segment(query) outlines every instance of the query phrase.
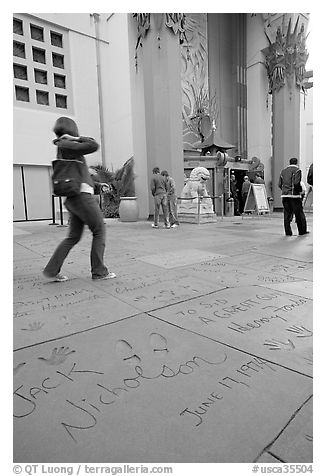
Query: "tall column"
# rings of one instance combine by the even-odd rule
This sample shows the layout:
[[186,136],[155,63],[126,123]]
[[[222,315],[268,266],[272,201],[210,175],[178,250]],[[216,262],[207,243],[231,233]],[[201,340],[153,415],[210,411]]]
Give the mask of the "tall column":
[[269,82],[269,90],[272,94],[272,148],[273,152],[272,163],[272,189],[274,201],[274,208],[282,207],[281,195],[278,185],[280,171],[288,164],[291,157],[297,157],[300,165],[300,90],[304,88],[305,78],[305,66],[308,56],[305,44],[306,38],[306,29],[308,18],[302,14],[268,14],[265,24],[265,31],[269,40],[269,46],[262,50],[266,58],[267,73]]
[[289,164],[289,160],[292,156],[298,158],[300,165],[300,90],[295,84],[294,76],[291,83],[286,81],[285,85],[278,91],[273,91],[273,136],[272,140],[273,154],[272,170],[273,182],[273,188],[274,208],[278,208],[282,207],[281,194],[278,188],[278,183],[281,170]]
[[272,151],[271,128],[272,116],[271,106],[272,102],[271,97],[268,93],[268,79],[266,73],[265,59],[261,49],[268,43],[265,35],[263,18],[259,15],[255,15],[247,14],[247,95],[248,99],[247,116],[248,158],[258,157],[264,165],[264,177],[268,196],[272,196],[271,187],[272,181],[271,161]]
[[[182,101],[181,78],[181,56],[178,36],[173,34],[163,23],[159,32],[155,23],[151,18],[151,26],[143,42],[142,47],[138,47],[137,70],[132,75],[133,97],[133,120],[136,128],[135,133],[140,134],[141,138],[145,140],[146,144],[139,144],[139,149],[146,157],[142,157],[143,165],[146,160],[146,170],[142,170],[147,176],[147,183],[142,182],[148,196],[149,212],[153,214],[153,202],[149,188],[149,181],[153,167],[158,166],[162,170],[166,169],[176,182],[178,196],[183,188],[183,152],[182,129]],[[130,18],[131,23],[135,20]]]

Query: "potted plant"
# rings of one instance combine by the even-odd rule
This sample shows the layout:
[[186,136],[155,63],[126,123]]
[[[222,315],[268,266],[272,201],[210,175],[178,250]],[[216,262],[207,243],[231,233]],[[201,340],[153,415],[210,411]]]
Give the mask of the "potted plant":
[[126,222],[133,222],[138,220],[139,212],[137,198],[135,195],[135,185],[134,162],[134,158],[132,157],[124,163],[122,168],[117,171],[115,176],[116,186],[117,187],[120,199],[119,210],[119,216],[121,221]]
[[124,163],[122,167],[115,172],[109,170],[101,165],[92,166],[101,182],[109,183],[112,189],[113,190],[103,196],[102,210],[106,218],[113,218],[120,217],[121,221],[126,222],[137,221],[139,214],[137,199],[135,193],[134,158],[132,157]]

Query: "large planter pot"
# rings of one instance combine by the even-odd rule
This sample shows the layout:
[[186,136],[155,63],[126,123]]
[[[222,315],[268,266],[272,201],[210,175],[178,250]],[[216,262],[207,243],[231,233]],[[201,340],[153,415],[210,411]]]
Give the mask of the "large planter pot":
[[121,197],[120,199],[119,212],[120,221],[125,222],[134,222],[138,220],[139,212],[138,204],[137,201],[137,197]]

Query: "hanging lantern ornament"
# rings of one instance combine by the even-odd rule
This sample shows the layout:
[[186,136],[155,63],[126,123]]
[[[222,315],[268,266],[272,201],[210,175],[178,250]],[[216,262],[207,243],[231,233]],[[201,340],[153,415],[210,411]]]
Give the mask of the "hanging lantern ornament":
[[[137,72],[138,64],[138,48],[142,46],[143,39],[145,38],[150,28],[151,16],[152,15],[156,29],[158,32],[158,48],[161,48],[160,41],[161,43],[161,31],[165,18],[165,25],[172,30],[175,35],[178,35],[180,45],[187,41],[185,30],[186,30],[186,15],[183,13],[134,13],[132,15],[137,23],[137,31],[138,33],[135,51],[135,66]],[[189,44],[187,44],[187,59],[190,59],[190,55]]]
[[132,16],[136,19],[137,25],[137,30],[138,34],[136,46],[135,51],[135,64],[136,70],[137,72],[138,64],[138,46],[142,47],[142,41],[146,36],[149,30],[150,26],[150,18],[151,14],[149,13],[133,13]]
[[157,39],[158,41],[158,47],[160,50],[161,46],[160,42],[161,40],[161,33],[163,25],[164,17],[164,13],[154,13],[152,14],[155,27],[158,33]]

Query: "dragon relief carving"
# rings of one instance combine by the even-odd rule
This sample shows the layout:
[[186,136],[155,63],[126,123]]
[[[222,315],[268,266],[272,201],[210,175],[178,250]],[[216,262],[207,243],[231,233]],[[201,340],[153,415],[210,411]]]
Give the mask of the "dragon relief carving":
[[303,23],[298,34],[299,17],[291,34],[291,19],[290,17],[286,34],[279,26],[276,33],[275,43],[271,42],[267,35],[269,46],[263,50],[269,83],[269,93],[271,94],[275,91],[279,91],[285,84],[286,78],[290,83],[295,75],[295,84],[304,90],[305,74],[305,67],[308,57],[308,53],[306,47],[306,36],[304,32],[304,27]]

